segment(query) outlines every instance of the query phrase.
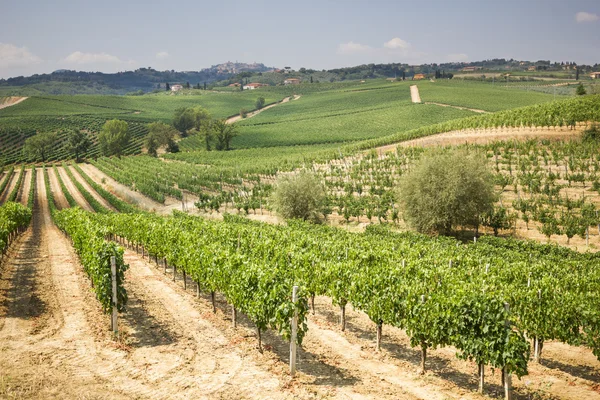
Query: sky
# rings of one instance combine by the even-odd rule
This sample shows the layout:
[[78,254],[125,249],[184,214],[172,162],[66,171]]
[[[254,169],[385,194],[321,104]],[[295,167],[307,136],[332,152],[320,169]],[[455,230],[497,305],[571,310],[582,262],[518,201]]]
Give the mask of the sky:
[[326,69],[370,63],[399,62],[413,64],[455,61],[473,61],[495,58],[526,60],[574,61],[580,64],[600,63],[600,0],[451,0],[404,1],[376,0],[365,1],[345,0],[262,1],[202,0],[97,0],[93,1],[39,0],[0,0],[0,78],[46,73],[59,69],[112,72],[148,67],[160,70],[194,71],[227,61],[259,62],[276,67]]

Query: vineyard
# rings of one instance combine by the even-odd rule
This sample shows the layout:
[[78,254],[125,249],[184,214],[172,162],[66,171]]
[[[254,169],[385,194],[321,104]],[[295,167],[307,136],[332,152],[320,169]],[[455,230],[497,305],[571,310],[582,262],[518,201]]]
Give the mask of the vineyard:
[[[258,93],[159,94],[139,97],[61,96],[37,97],[0,111],[2,157],[13,164],[0,170],[0,316],[0,342],[0,397],[38,392],[53,398],[58,383],[77,378],[60,388],[72,398],[80,395],[151,398],[215,396],[225,398],[356,398],[459,399],[498,398],[508,391],[518,399],[597,398],[600,366],[600,255],[538,242],[574,240],[579,248],[596,249],[600,235],[600,143],[580,133],[570,141],[530,140],[459,146],[485,155],[501,198],[496,209],[511,222],[510,228],[482,219],[485,235],[467,240],[405,232],[394,191],[400,178],[423,156],[442,149],[406,147],[397,142],[439,133],[527,127],[533,130],[590,128],[589,122],[600,120],[598,95],[556,101],[548,94],[474,82],[419,82],[422,100],[491,111],[486,114],[430,104],[411,105],[407,82],[376,82],[264,87],[268,103],[296,93],[302,96],[237,123],[240,135],[233,140],[234,151],[203,151],[196,135],[179,141],[181,152],[157,157],[139,154],[149,120],[169,121],[175,108],[199,102],[216,115],[228,117],[254,101]],[[271,213],[271,197],[278,177],[309,169],[326,184],[328,224],[317,225],[298,221],[275,224],[252,221],[242,215]],[[35,166],[21,154],[22,141],[37,132],[83,125],[95,144],[86,165],[70,161],[60,134],[48,164]],[[94,137],[105,120],[114,117],[126,120],[135,137],[121,157],[100,157]],[[190,212],[150,213],[117,188],[117,184],[162,206],[195,203]],[[114,259],[118,325],[108,329],[108,317],[114,306],[110,259]],[[296,376],[290,378],[288,366],[292,336],[299,346]],[[497,236],[531,231],[537,242]],[[35,379],[49,365],[55,366],[50,375]],[[37,365],[22,353],[35,350]],[[210,211],[215,219],[193,215]],[[13,130],[24,125],[16,140]],[[367,229],[349,229],[354,223]]]

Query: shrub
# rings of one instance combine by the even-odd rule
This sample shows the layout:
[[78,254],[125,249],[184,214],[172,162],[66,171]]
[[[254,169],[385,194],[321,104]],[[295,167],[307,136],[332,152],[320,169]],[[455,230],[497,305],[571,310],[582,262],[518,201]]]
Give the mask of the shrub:
[[275,210],[282,216],[287,219],[298,219],[315,222],[320,222],[323,217],[323,213],[326,203],[326,194],[324,186],[315,176],[307,172],[302,172],[296,175],[279,178],[271,199]]
[[470,226],[477,228],[481,217],[493,209],[493,204],[496,198],[492,174],[488,171],[485,157],[480,154],[463,150],[446,153],[437,153],[421,159],[414,169],[405,175],[398,186],[397,195],[404,212],[403,216],[407,223],[419,232],[448,234],[453,228]]

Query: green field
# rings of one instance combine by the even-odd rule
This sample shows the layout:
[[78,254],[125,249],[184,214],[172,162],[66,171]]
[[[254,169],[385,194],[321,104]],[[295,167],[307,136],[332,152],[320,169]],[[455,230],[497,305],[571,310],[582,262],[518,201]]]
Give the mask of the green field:
[[[296,94],[297,99],[277,106],[255,116],[237,123],[239,135],[231,142],[234,149],[313,145],[315,151],[320,151],[323,145],[339,145],[396,135],[426,126],[475,115],[472,111],[434,105],[410,103],[409,85],[418,84],[423,102],[434,102],[489,111],[496,111],[551,101],[554,95],[515,88],[508,88],[484,82],[446,81],[411,81],[391,82],[381,79],[266,87],[251,91],[209,91],[187,90],[174,94],[167,92],[137,96],[64,95],[54,96],[34,96],[17,105],[0,110],[0,149],[3,164],[34,161],[23,156],[21,149],[25,140],[38,132],[55,131],[59,132],[67,128],[85,129],[95,143],[97,134],[105,120],[116,118],[127,121],[134,132],[134,139],[124,154],[136,154],[140,152],[146,124],[155,121],[170,122],[175,110],[182,107],[203,106],[217,119],[239,114],[240,109],[252,110],[258,97],[264,95],[267,105]],[[59,139],[50,156],[50,161],[70,158],[63,147],[63,136],[59,134]],[[202,141],[194,136],[179,142],[183,151],[202,150]],[[98,149],[95,144],[88,155],[98,156]],[[235,152],[225,158],[236,159]],[[293,148],[286,151],[288,155],[295,152]]]

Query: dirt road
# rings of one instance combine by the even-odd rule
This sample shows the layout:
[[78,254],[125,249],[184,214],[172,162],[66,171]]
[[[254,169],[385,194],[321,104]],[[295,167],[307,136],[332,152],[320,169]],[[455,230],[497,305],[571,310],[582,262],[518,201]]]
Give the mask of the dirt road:
[[[242,118],[242,116],[240,115],[233,116],[227,119],[226,122],[228,124],[232,124],[241,120],[251,118],[255,116],[264,111],[274,107],[280,104],[286,103],[292,100],[292,97],[287,97],[285,98],[279,102],[272,104],[262,108],[263,109],[256,110],[247,114],[246,118]],[[301,96],[296,94],[293,98],[293,100],[298,100]]]
[[411,85],[410,88],[411,99],[413,103],[421,103],[421,100],[419,92],[417,85]]
[[126,285],[131,301],[128,311],[120,318],[121,342],[113,341],[108,331],[108,317],[102,313],[69,241],[52,222],[47,203],[42,171],[38,170],[36,205],[32,226],[14,245],[9,260],[1,269],[0,292],[0,398],[83,398],[87,399],[244,398],[296,398],[282,386],[281,379],[246,357],[211,324],[203,319],[202,312],[190,300],[171,290],[158,279],[157,273],[128,253],[126,260],[131,263]]

